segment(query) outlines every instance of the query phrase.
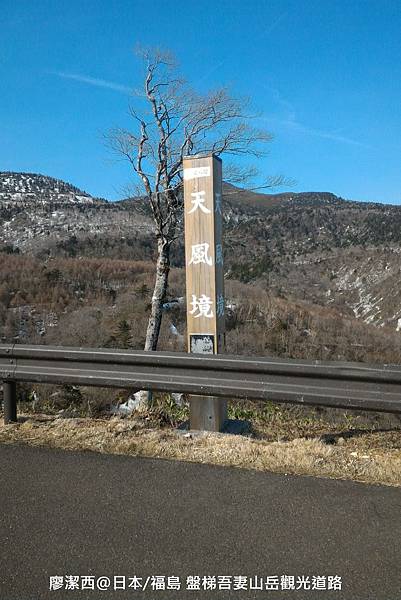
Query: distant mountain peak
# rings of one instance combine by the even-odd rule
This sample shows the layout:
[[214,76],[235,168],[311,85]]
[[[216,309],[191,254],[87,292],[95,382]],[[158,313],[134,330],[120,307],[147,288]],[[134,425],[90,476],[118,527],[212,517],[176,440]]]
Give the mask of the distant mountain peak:
[[49,204],[60,204],[64,203],[71,204],[92,204],[95,200],[92,196],[76,187],[59,179],[39,174],[20,172],[15,172],[5,171],[0,173],[0,206],[8,207],[16,204],[37,203],[44,205]]

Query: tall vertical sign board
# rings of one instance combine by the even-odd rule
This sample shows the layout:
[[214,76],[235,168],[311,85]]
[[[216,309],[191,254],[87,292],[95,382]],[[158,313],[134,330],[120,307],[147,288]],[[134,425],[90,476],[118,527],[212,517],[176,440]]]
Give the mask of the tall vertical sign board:
[[[222,164],[220,159],[213,155],[185,157],[183,162],[184,194],[186,281],[188,351],[193,353],[216,354],[224,350],[225,316],[223,259],[222,240]],[[192,396],[190,400],[190,425],[192,429],[219,431],[226,418],[226,401],[212,397]]]

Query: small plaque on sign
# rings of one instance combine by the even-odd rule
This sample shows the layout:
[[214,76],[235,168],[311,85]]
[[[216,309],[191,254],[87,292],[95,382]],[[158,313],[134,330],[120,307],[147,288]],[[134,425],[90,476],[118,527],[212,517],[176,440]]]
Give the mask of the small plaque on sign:
[[199,178],[204,177],[210,177],[210,167],[208,166],[204,166],[202,167],[188,168],[184,169],[184,180],[190,180]]
[[207,354],[214,354],[214,335],[206,334],[190,334],[190,353]]

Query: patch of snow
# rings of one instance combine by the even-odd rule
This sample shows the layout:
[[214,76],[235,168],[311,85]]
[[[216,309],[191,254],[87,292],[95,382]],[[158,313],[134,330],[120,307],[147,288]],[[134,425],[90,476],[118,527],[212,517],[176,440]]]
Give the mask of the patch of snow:
[[136,392],[133,396],[128,399],[127,402],[122,404],[118,406],[111,406],[110,413],[122,416],[127,416],[131,414],[140,407],[141,401],[140,392]]

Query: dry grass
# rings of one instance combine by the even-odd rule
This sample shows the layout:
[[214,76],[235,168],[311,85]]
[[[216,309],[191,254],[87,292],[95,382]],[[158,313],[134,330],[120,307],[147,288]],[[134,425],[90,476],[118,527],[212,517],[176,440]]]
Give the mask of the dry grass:
[[0,443],[21,443],[73,450],[89,450],[104,453],[166,458],[274,472],[356,480],[361,482],[401,486],[401,430],[382,432],[367,431],[349,437],[338,434],[336,439],[330,438],[330,443],[325,443],[321,437],[293,437],[286,440],[272,441],[272,436],[263,436],[260,429],[255,437],[213,433],[186,433],[170,428],[160,428],[145,415],[127,419],[58,418],[46,415],[25,415],[15,424],[0,427]]

